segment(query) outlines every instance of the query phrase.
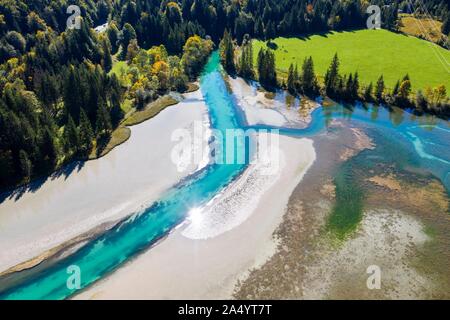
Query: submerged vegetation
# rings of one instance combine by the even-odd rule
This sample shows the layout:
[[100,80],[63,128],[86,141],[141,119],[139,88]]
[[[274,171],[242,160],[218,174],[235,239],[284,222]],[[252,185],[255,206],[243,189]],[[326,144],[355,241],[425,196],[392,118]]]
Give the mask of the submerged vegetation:
[[[404,182],[407,177],[412,175],[416,176],[416,181],[420,177],[428,182],[428,173],[418,173],[410,169],[418,166],[416,156],[409,150],[404,147],[401,142],[389,140],[389,133],[384,133],[378,130],[369,130],[370,134],[376,145],[374,149],[370,149],[364,150],[342,163],[334,177],[335,193],[335,201],[327,221],[326,228],[329,231],[340,240],[344,239],[357,229],[367,206],[367,197],[371,194],[370,189],[373,183],[378,182],[372,177],[383,176],[405,176]],[[390,187],[394,189],[399,188],[397,182],[386,178],[385,181],[390,181]],[[395,123],[395,119],[391,120]]]
[[327,230],[330,231],[338,237],[338,239],[343,239],[353,231],[356,229],[363,216],[364,200],[364,193],[355,176],[352,168],[351,163],[344,163],[334,179],[336,199],[327,223]]

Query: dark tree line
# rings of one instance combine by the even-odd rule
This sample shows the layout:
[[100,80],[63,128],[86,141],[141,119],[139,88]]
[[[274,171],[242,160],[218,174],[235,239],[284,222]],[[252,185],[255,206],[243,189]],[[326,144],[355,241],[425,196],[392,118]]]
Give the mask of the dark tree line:
[[[140,94],[148,95],[143,85],[154,88],[153,99],[170,89],[185,90],[188,77],[193,79],[198,75],[212,48],[212,44],[193,34],[205,34],[201,26],[193,20],[184,20],[181,16],[181,4],[175,2],[149,1],[82,0],[70,2],[64,1],[19,1],[2,1],[0,5],[0,132],[0,187],[26,182],[38,175],[47,173],[74,159],[86,159],[93,151],[93,147],[108,141],[113,130],[118,126],[124,115],[121,106],[129,89],[110,71],[113,64],[113,54],[131,64],[138,54],[144,54],[147,66],[142,69],[149,70],[147,82],[134,87],[138,91],[134,97],[138,105]],[[81,29],[66,30],[67,8],[70,3],[81,7]],[[168,57],[164,47],[155,61],[153,56],[139,47],[162,43],[180,55]],[[165,26],[167,21],[171,27],[185,31],[182,36],[161,33],[158,26]],[[96,33],[91,27],[110,21],[106,33]],[[144,98],[142,107],[149,100]]]
[[307,57],[304,61],[302,65],[301,70],[299,70],[297,65],[295,66],[291,64],[288,71],[287,83],[286,86],[289,92],[294,95],[298,95],[301,94],[309,96],[317,96],[319,93],[319,86],[317,78],[314,69],[314,63],[312,57]]
[[277,81],[277,77],[275,59],[275,55],[272,50],[268,49],[261,48],[258,54],[257,60],[258,78],[260,83],[265,87],[271,88],[272,87],[276,87],[278,83]]
[[[221,41],[222,61],[229,72],[235,72],[247,78],[258,78],[267,88],[278,85],[274,53],[269,50],[259,51],[257,65],[253,65],[253,49],[249,38],[271,39],[277,36],[291,36],[336,30],[364,28],[368,16],[366,12],[367,2],[359,0],[342,1],[326,0],[249,0],[245,1],[223,0],[61,0],[1,0],[0,8],[0,187],[26,181],[32,177],[49,171],[75,158],[85,158],[99,139],[108,138],[123,116],[121,105],[130,89],[109,72],[113,64],[112,55],[133,65],[135,60],[151,62],[154,57],[142,51],[162,44],[170,56],[159,57],[157,65],[152,66],[149,72],[143,67],[139,74],[145,81],[134,87],[136,91],[134,98],[144,107],[147,87],[151,88],[154,97],[170,89],[185,90],[187,79],[197,77],[213,45],[204,39],[208,36],[217,44]],[[395,94],[380,94],[385,101],[395,99],[395,103],[413,103],[425,111],[442,112],[441,96],[445,88],[434,88],[418,94],[416,101],[402,99],[408,91],[408,79],[402,79]],[[291,66],[286,87],[295,94],[317,94],[321,89],[316,78],[312,59],[306,59],[302,66]],[[346,98],[364,97],[377,99],[378,83],[370,88],[359,88],[358,74],[334,78],[331,74],[329,81],[337,87],[330,88]],[[384,28],[397,30],[398,10],[409,10],[405,0],[374,0],[382,9]],[[443,22],[442,30],[445,34],[449,28],[449,2],[445,0],[428,0],[419,8],[425,13],[430,13]],[[71,3],[80,6],[82,18],[80,30],[66,30],[67,8]],[[106,32],[98,34],[91,28],[109,22]],[[241,47],[236,54],[235,46]]]
[[447,101],[447,92],[445,86],[441,85],[434,88],[427,88],[424,93],[420,90],[417,91],[415,96],[412,96],[412,80],[408,74],[399,79],[392,90],[387,89],[382,74],[378,79],[375,85],[371,83],[364,87],[360,86],[358,73],[346,75],[341,75],[339,71],[340,61],[336,53],[327,71],[324,79],[324,90],[327,95],[339,101],[353,102],[357,100],[371,103],[371,102],[408,109],[412,109],[415,113],[432,113],[447,119],[450,115],[450,106]]

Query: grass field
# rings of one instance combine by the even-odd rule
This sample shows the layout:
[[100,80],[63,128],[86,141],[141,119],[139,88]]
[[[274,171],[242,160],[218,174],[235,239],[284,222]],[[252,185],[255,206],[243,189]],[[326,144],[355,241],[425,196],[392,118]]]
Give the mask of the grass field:
[[[360,30],[352,32],[335,32],[322,35],[314,35],[305,39],[297,38],[278,38],[273,41],[277,46],[275,51],[277,68],[286,73],[291,63],[302,65],[304,58],[311,55],[315,64],[315,70],[319,77],[323,77],[334,55],[337,51],[341,62],[340,73],[348,73],[358,71],[362,84],[367,84],[371,81],[375,83],[380,75],[384,75],[386,86],[392,88],[398,79],[409,73],[414,90],[444,84],[450,93],[450,52],[430,42],[413,37],[394,33],[384,30]],[[262,46],[266,47],[266,42],[254,41],[254,48],[255,62],[259,50]]]

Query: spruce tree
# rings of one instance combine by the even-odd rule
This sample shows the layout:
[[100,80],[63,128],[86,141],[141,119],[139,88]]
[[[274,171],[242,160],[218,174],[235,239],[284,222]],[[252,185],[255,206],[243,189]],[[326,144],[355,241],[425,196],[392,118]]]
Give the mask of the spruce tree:
[[234,74],[236,70],[234,60],[234,47],[233,42],[231,36],[228,31],[229,30],[225,30],[224,34],[219,46],[220,50],[221,63],[226,71],[231,74]]
[[261,83],[261,79],[264,79],[266,76],[265,56],[265,51],[262,47],[258,53],[257,62],[257,64],[258,76]]
[[294,66],[292,63],[291,64],[288,71],[287,86],[288,91],[292,94],[294,95],[296,93],[295,86]]
[[332,61],[326,73],[325,78],[325,86],[326,92],[328,95],[332,95],[336,93],[336,90],[339,78],[339,66],[340,64],[339,59],[337,53],[334,56]]
[[69,115],[67,124],[66,125],[64,129],[64,134],[65,148],[66,152],[73,151],[75,154],[78,150],[78,149],[80,142],[79,136],[78,129],[75,124],[72,117]]
[[267,50],[266,56],[267,76],[266,83],[270,86],[277,86],[277,77],[276,70],[275,55],[271,50]]
[[134,29],[132,25],[128,23],[126,23],[123,28],[121,34],[121,41],[122,49],[120,57],[122,61],[126,59],[128,47],[132,40],[137,38],[135,29]]
[[406,102],[412,90],[411,81],[408,79],[406,79],[402,81],[399,88],[399,92],[398,94],[400,98],[404,100],[403,102]]
[[345,99],[352,99],[352,95],[353,81],[353,76],[350,72],[350,74],[348,78],[346,83],[345,94]]
[[384,80],[382,74],[377,81],[376,87],[375,90],[375,97],[378,103],[383,101],[383,96],[385,88]]
[[370,84],[365,88],[364,95],[364,100],[368,102],[372,101],[372,97],[373,85],[371,81]]
[[448,13],[446,18],[443,23],[441,29],[442,33],[447,36],[450,36],[450,14]]
[[115,22],[113,20],[109,25],[107,31],[107,35],[109,39],[110,45],[111,43],[111,48],[112,54],[118,53],[117,52],[118,48],[118,44],[120,35],[120,31],[119,31]]
[[298,69],[298,65],[296,64],[295,66],[293,75],[294,79],[294,87],[296,92],[299,92],[301,89],[301,81]]
[[358,72],[355,72],[353,79],[353,81],[351,91],[351,99],[356,99],[358,98],[359,86],[359,77]]
[[41,153],[42,161],[44,161],[43,165],[49,169],[53,169],[57,163],[58,155],[57,146],[56,148],[55,141],[54,133],[50,128],[46,127],[45,129],[44,127],[42,134]]
[[23,150],[20,150],[19,154],[19,158],[21,175],[25,182],[29,182],[30,178],[32,174],[32,164],[29,158],[27,153]]
[[393,90],[392,93],[393,96],[397,96],[399,91],[400,85],[400,81],[398,80],[395,85]]
[[96,131],[97,135],[101,136],[110,134],[112,130],[112,126],[111,119],[106,107],[105,103],[101,100],[100,100],[97,112]]
[[418,90],[416,94],[416,98],[415,105],[416,103],[416,108],[419,112],[423,112],[427,110],[428,108],[428,103],[422,91],[420,90]]
[[253,63],[253,50],[251,41],[246,42],[242,47],[242,52],[239,61],[239,74],[243,77],[249,79],[250,79],[254,78]]
[[80,141],[80,146],[79,150],[81,155],[83,156],[87,156],[91,150],[93,145],[93,140],[94,136],[91,123],[90,122],[83,108],[82,110],[81,108],[80,115],[79,135]]
[[318,88],[317,80],[314,69],[314,65],[312,57],[310,56],[309,58],[305,58],[302,68],[302,84],[303,90],[305,94],[316,94],[317,92],[317,86]]
[[103,57],[102,59],[103,67],[106,73],[107,73],[111,70],[113,62],[112,64],[112,62],[111,53],[107,39],[105,37],[102,42]]
[[83,94],[82,89],[82,82],[79,75],[78,71],[74,67],[70,67],[70,69],[65,81],[64,88],[64,93],[63,98],[65,109],[72,117],[77,122],[78,122],[80,110],[80,106],[82,105]]

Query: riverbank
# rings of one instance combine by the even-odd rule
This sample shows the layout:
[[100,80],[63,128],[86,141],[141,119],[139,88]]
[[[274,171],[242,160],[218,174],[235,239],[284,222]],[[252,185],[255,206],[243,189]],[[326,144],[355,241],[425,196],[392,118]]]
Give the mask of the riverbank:
[[[398,172],[390,160],[383,164],[380,160],[385,151],[378,149],[378,144],[368,136],[366,126],[351,124],[342,120],[333,120],[327,131],[313,138],[317,156],[317,160],[291,195],[285,215],[274,235],[279,241],[275,254],[262,266],[253,270],[247,279],[237,285],[233,297],[237,299],[447,299],[450,274],[448,270],[449,257],[448,252],[449,241],[448,198],[443,185],[434,178],[403,171]],[[337,194],[334,177],[350,160],[354,174],[361,175],[362,186],[365,196],[365,204],[361,220],[354,231],[341,240],[327,228]],[[379,266],[381,271],[381,289],[369,290],[366,285],[368,277],[367,268],[373,265]],[[370,170],[360,166],[368,163],[370,159],[377,159],[378,165]],[[397,147],[398,157],[403,152],[399,142]]]
[[[167,94],[150,103],[142,110],[135,110],[134,108],[128,112],[117,128],[115,128],[107,139],[100,139],[93,142],[92,149],[86,157],[81,157],[60,162],[54,169],[40,176],[32,177],[31,181],[23,182],[23,181],[11,186],[4,187],[0,189],[0,200],[6,194],[13,194],[19,192],[24,192],[28,190],[32,190],[34,185],[38,184],[41,181],[52,177],[65,170],[66,167],[72,166],[74,162],[96,160],[105,156],[114,149],[127,141],[131,135],[130,127],[134,125],[139,124],[152,118],[167,107],[177,104],[179,101],[173,98],[170,94]],[[184,93],[190,93],[198,90],[199,88],[196,83],[189,83],[187,91]]]
[[193,209],[186,221],[165,238],[141,255],[130,261],[124,266],[74,298],[78,299],[206,299],[231,298],[235,286],[239,280],[245,279],[250,269],[260,266],[275,252],[278,241],[271,236],[281,221],[290,195],[315,160],[315,151],[311,140],[280,136],[280,159],[279,168],[274,175],[266,176],[261,174],[262,167],[257,164],[252,165],[235,181],[203,208]]
[[248,125],[267,125],[277,127],[305,128],[311,122],[311,112],[320,106],[318,103],[306,97],[298,98],[291,95],[286,90],[278,90],[270,95],[255,82],[251,81],[247,81],[239,77],[234,78],[228,77],[227,79],[231,89],[236,98],[241,109],[245,115],[246,119]]
[[92,161],[75,163],[67,167],[60,174],[46,180],[25,193],[17,193],[5,199],[0,206],[0,272],[35,258],[23,267],[29,267],[39,262],[48,255],[49,251],[101,225],[109,226],[146,206],[159,198],[161,194],[197,168],[193,163],[186,171],[180,173],[171,160],[171,151],[176,142],[171,142],[171,135],[174,130],[181,128],[190,129],[195,121],[208,122],[206,106],[200,91],[185,94],[186,101],[165,109],[151,120],[132,127],[130,139],[102,158]]

